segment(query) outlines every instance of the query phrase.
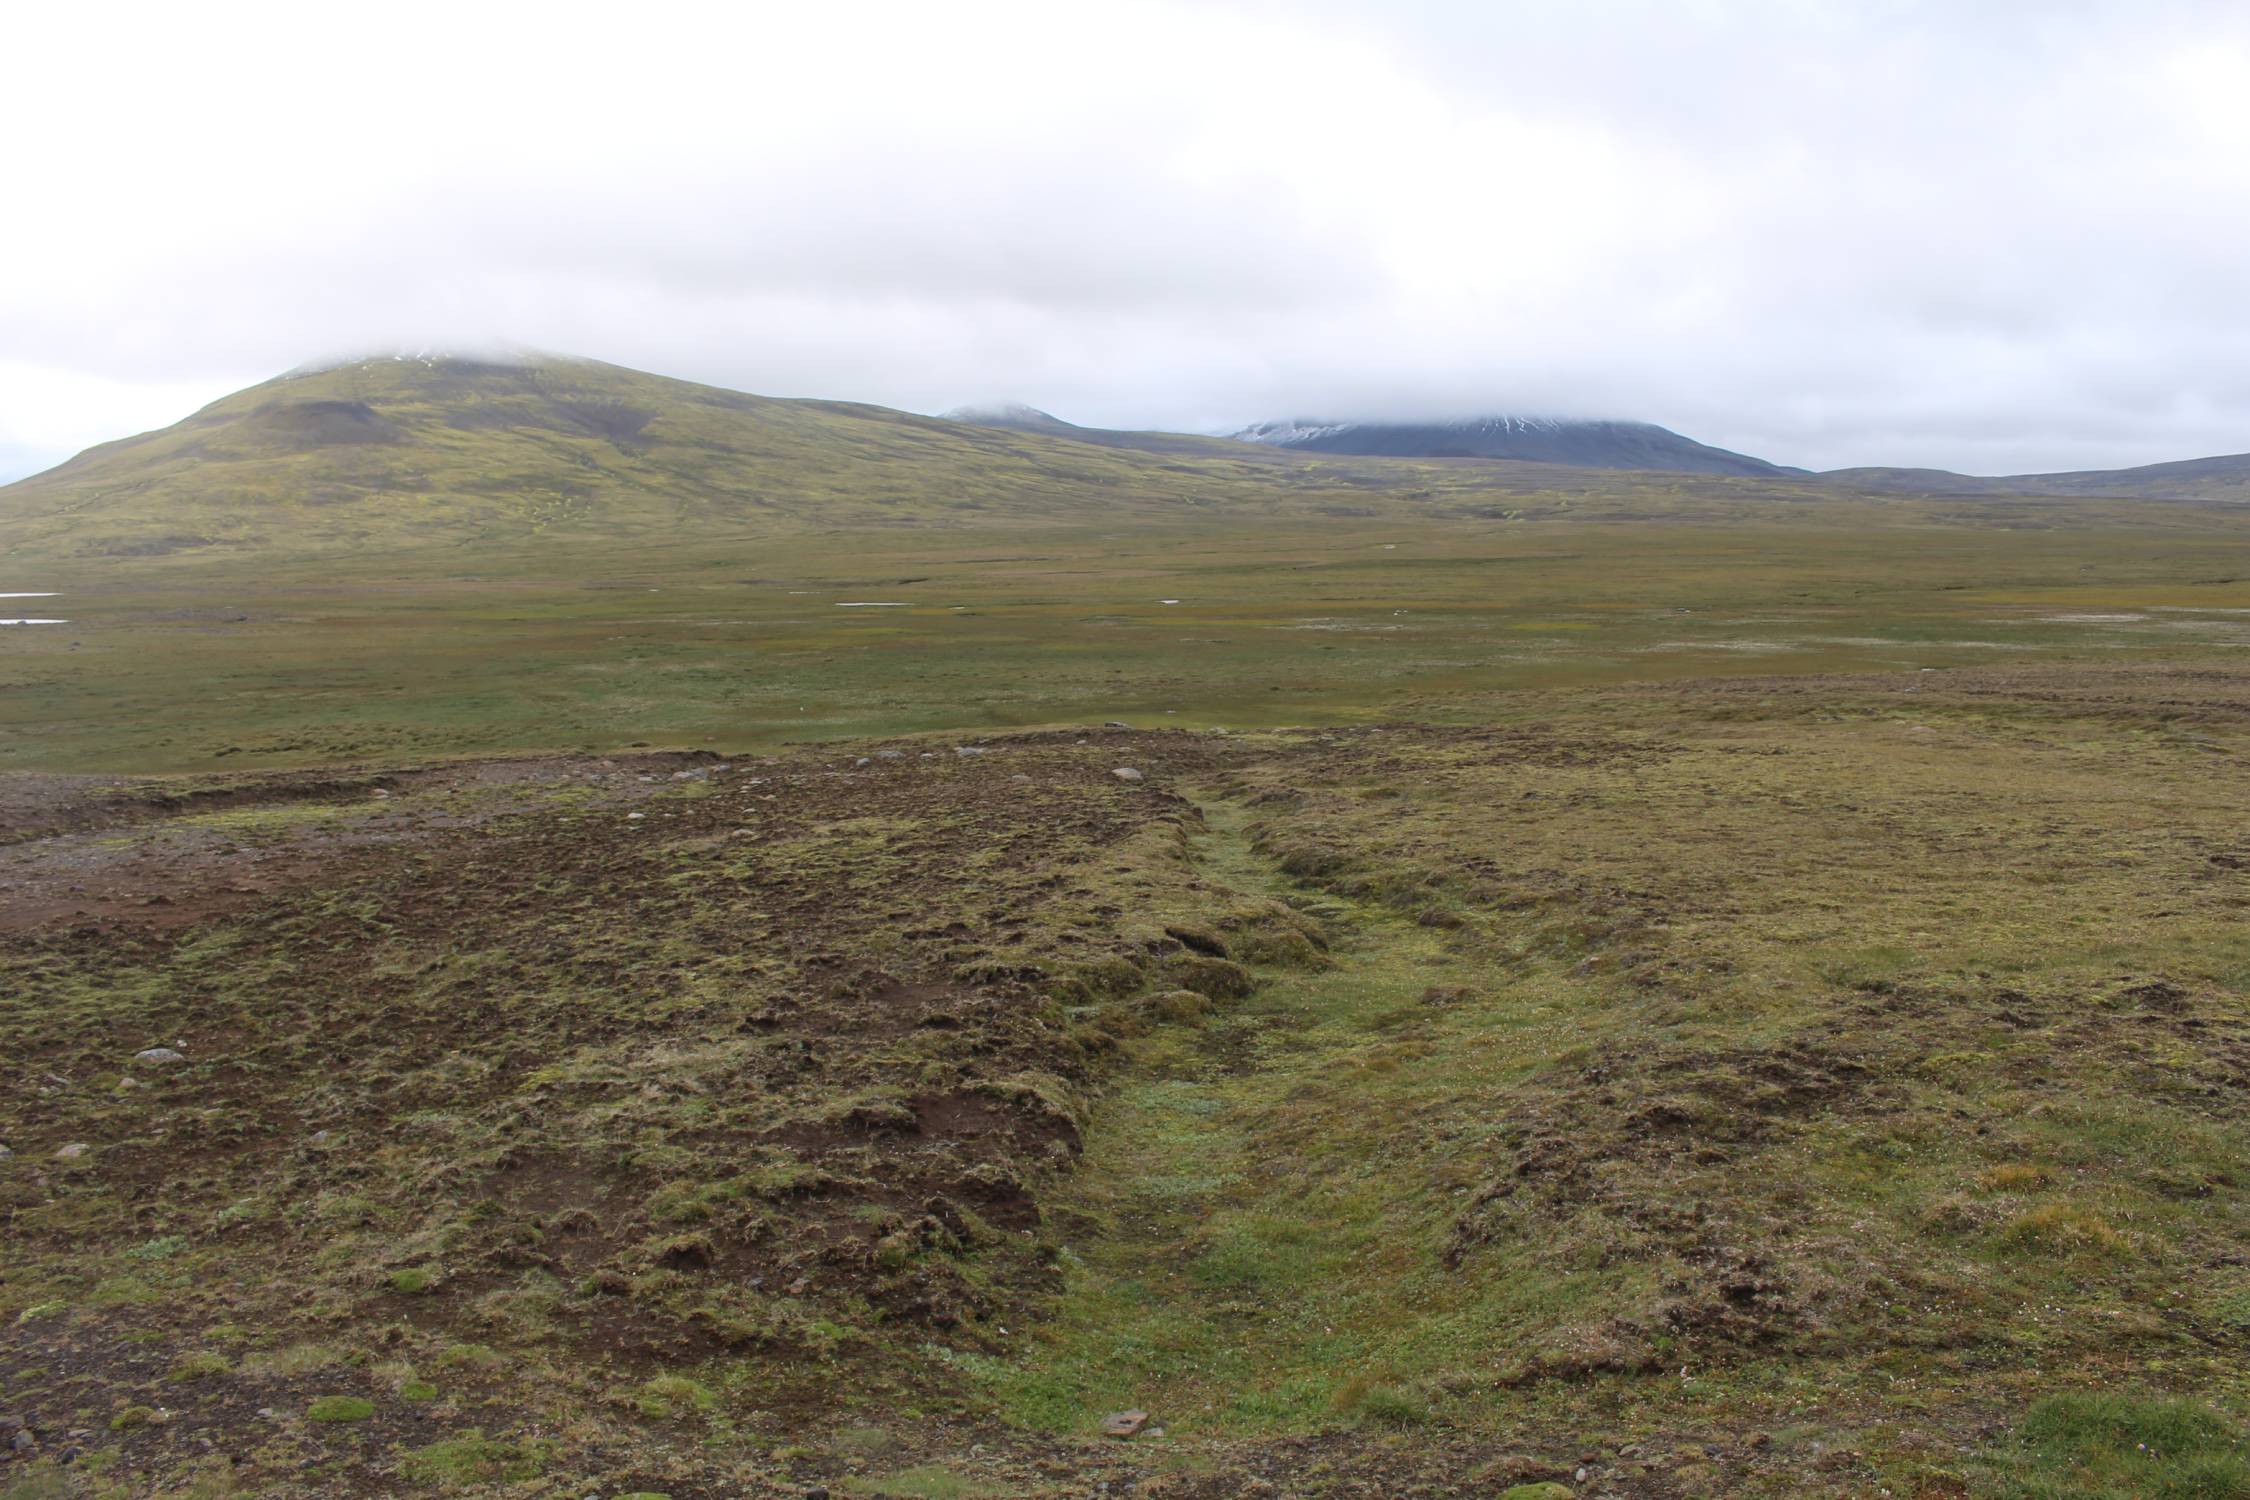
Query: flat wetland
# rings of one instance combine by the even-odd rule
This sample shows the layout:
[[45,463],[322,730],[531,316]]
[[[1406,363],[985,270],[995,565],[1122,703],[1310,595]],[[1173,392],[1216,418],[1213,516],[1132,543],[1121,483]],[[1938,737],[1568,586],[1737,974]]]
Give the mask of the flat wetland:
[[2053,501],[2046,507],[1900,502],[1787,506],[1768,522],[1728,509],[1714,518],[1503,521],[1275,517],[1182,525],[897,527],[652,545],[621,542],[377,550],[291,563],[188,557],[136,564],[48,564],[39,582],[68,594],[70,626],[11,633],[0,650],[0,768],[166,772],[493,752],[673,745],[742,749],[880,734],[1126,720],[1197,728],[1364,722],[1404,711],[1449,716],[1448,698],[1504,690],[1726,675],[1973,667],[2036,659],[2109,663],[2231,653],[2250,646],[2250,524],[2229,508]]
[[920,1496],[1943,1497],[2066,1500],[2250,1496],[2250,511],[2149,503],[1836,500],[1518,519],[1385,514],[872,527],[598,544],[564,538],[277,557],[46,558],[10,586],[55,591],[70,624],[0,634],[0,1409],[30,1443],[0,1466],[0,1495]]

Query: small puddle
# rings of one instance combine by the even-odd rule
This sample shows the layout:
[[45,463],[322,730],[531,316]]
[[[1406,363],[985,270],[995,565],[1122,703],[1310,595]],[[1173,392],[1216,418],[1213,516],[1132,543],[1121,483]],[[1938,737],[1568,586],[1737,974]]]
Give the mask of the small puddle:
[[[45,625],[70,623],[64,619],[36,617],[20,617],[16,618],[0,618],[0,626],[17,625]],[[33,599],[59,597],[56,591],[0,591],[0,599]]]

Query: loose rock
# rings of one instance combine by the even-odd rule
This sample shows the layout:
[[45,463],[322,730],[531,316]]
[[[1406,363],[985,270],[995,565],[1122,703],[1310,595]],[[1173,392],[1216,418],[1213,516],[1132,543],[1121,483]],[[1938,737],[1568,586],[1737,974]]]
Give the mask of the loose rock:
[[74,1161],[86,1156],[91,1148],[87,1143],[75,1142],[60,1147],[54,1154],[55,1160]]
[[164,1066],[187,1061],[184,1055],[172,1048],[159,1046],[143,1049],[135,1054],[134,1062],[150,1066]]
[[1113,1413],[1103,1419],[1102,1430],[1107,1435],[1120,1438],[1129,1438],[1139,1433],[1149,1422],[1149,1412],[1135,1409]]
[[1124,782],[1138,782],[1144,780],[1144,773],[1139,769],[1128,767],[1113,768],[1112,776]]

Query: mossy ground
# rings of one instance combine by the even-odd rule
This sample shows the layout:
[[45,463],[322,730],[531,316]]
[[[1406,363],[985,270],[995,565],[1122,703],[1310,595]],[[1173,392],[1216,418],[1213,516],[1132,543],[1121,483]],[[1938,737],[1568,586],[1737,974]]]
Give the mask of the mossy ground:
[[10,588],[56,588],[69,625],[0,631],[0,769],[202,773],[527,751],[622,751],[649,745],[738,751],[876,735],[1127,721],[1143,727],[1246,728],[1402,719],[1476,722],[1519,690],[1749,674],[1943,670],[2049,659],[2090,663],[2230,658],[2250,637],[2250,509],[2058,504],[2029,524],[2012,510],[1824,500],[1776,509],[1686,497],[1612,517],[1510,521],[1399,511],[1332,517],[1215,514],[1126,525],[818,530],[729,538],[689,528],[627,544],[506,542],[319,559],[202,557],[123,564],[11,562]]
[[[0,854],[57,903],[5,933],[0,1043],[24,1086],[0,1099],[8,1253],[0,1298],[0,1375],[53,1454],[79,1430],[80,1462],[20,1481],[105,1492],[731,1493],[1056,1494],[1131,1477],[1145,1494],[1484,1494],[1558,1478],[1596,1495],[2237,1494],[2250,1235],[2247,673],[2212,661],[1810,678],[1772,676],[1447,698],[1456,722],[1232,734],[1090,731],[843,747],[732,762],[582,759],[213,783],[197,799],[63,785],[60,822]],[[1093,1421],[1127,1404],[1153,1411],[1164,1436],[1103,1445]],[[186,1063],[135,1065],[157,1043]]]

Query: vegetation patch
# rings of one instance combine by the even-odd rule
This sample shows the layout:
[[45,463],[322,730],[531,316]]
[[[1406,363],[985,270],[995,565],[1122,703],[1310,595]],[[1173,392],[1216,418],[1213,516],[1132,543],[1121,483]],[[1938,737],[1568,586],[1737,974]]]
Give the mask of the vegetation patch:
[[374,1416],[377,1407],[370,1399],[345,1395],[328,1395],[314,1399],[306,1409],[307,1420],[328,1423],[348,1423],[368,1420]]

